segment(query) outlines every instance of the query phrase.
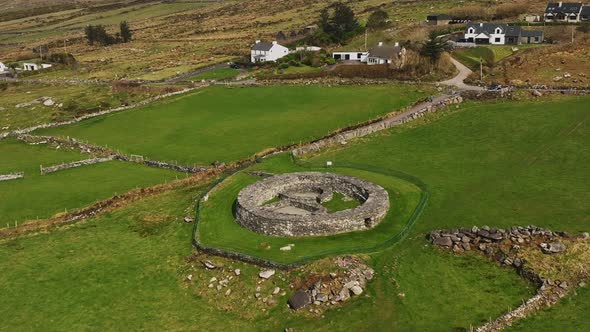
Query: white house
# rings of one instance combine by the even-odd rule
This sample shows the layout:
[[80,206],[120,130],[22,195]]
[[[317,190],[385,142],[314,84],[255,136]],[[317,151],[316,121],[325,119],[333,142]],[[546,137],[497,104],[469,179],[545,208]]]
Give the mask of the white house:
[[567,3],[561,2],[553,3],[549,2],[545,10],[544,15],[544,20],[547,22],[580,22],[582,19],[582,15],[583,7],[586,7],[581,3]]
[[501,23],[471,23],[466,25],[464,36],[464,41],[477,44],[505,45],[509,44],[514,45],[539,43],[543,43],[543,31],[539,30],[524,30],[519,26],[512,26]]
[[255,63],[258,62],[266,62],[271,61],[273,62],[289,54],[288,48],[281,45],[274,41],[272,43],[268,42],[261,42],[260,40],[256,40],[255,44],[251,48],[251,62]]
[[3,72],[9,71],[9,67],[8,67],[2,62],[0,62],[0,73]]
[[332,57],[337,60],[354,61],[359,61],[365,63],[367,62],[368,52],[358,51],[344,51],[342,52],[334,52],[332,53]]

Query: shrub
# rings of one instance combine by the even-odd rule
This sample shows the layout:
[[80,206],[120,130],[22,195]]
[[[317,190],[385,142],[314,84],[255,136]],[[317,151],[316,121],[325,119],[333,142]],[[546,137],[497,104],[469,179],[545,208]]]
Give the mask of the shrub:
[[277,67],[280,69],[287,69],[289,66],[289,64],[287,63],[282,63]]
[[366,26],[367,28],[374,29],[381,29],[387,27],[389,24],[389,18],[388,14],[384,11],[380,9],[371,13],[367,21]]

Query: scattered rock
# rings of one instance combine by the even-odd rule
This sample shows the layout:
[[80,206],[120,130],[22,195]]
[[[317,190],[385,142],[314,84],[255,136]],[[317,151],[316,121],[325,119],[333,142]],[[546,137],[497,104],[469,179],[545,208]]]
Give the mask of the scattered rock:
[[563,289],[568,289],[568,285],[566,281],[562,281],[564,282],[559,283],[559,287]]
[[216,268],[216,264],[215,266],[211,261],[207,260],[203,261],[202,264],[206,267],[204,268],[210,269],[214,269]]
[[560,253],[566,250],[566,246],[562,243],[541,243],[540,246],[543,253],[548,254]]
[[350,289],[354,295],[358,295],[362,294],[363,290],[360,286],[356,285],[351,288]]
[[192,281],[193,277],[192,273],[191,275],[190,273],[187,277],[187,280]]
[[440,237],[435,239],[434,238],[433,244],[435,245],[448,247],[452,247],[453,243],[451,239],[448,237]]
[[315,298],[317,300],[315,301],[323,302],[327,302],[329,300],[328,295],[320,293],[321,294],[317,294]]
[[274,275],[275,274],[275,270],[271,270],[273,269],[269,270],[265,270],[260,272],[259,275],[260,278],[267,279]]
[[46,106],[52,106],[56,103],[51,99],[46,99],[48,100],[43,101],[43,105]]
[[187,217],[183,217],[185,218],[183,219],[185,223],[191,223],[195,220],[193,218],[186,216]]
[[291,246],[286,246],[279,248],[281,251],[289,251],[291,250]]
[[535,89],[535,90],[532,91],[532,95],[538,97],[542,96],[542,93],[539,91]]
[[234,272],[236,276],[239,276],[241,274],[241,270],[239,269],[235,269]]
[[225,291],[225,296],[229,296],[231,293],[231,289],[228,288],[226,292]]
[[289,298],[288,303],[289,307],[294,310],[298,310],[310,304],[311,304],[311,296],[306,292],[302,290],[298,290]]
[[280,291],[280,288],[279,287],[275,287],[272,293],[273,295],[277,295]]

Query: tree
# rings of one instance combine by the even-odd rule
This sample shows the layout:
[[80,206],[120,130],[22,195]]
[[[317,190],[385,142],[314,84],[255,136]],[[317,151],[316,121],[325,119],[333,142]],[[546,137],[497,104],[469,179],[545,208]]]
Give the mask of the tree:
[[384,11],[380,9],[371,13],[367,21],[366,26],[367,28],[374,29],[379,29],[387,27],[389,24],[389,18],[388,14]]
[[128,21],[124,21],[120,22],[120,37],[123,43],[126,43],[131,41],[132,37],[132,33],[127,22]]
[[351,37],[360,30],[359,25],[351,8],[347,5],[341,2],[337,2],[323,9],[320,13],[318,24],[324,35],[331,41],[340,43]]
[[85,28],[85,35],[87,40],[90,45],[93,45],[96,40],[96,36],[94,26],[92,25],[87,25]]
[[429,58],[431,64],[436,65],[440,59],[442,55],[448,48],[448,43],[441,38],[436,32],[432,32],[429,37],[429,38],[422,46],[420,50],[420,55]]

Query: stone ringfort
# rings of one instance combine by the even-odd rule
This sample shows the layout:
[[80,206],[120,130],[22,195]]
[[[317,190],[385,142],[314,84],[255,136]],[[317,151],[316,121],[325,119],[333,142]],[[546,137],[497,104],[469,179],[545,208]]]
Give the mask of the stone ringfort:
[[[250,185],[241,190],[237,199],[235,214],[238,224],[255,232],[268,235],[279,236],[315,236],[335,234],[353,231],[370,229],[379,223],[385,216],[389,208],[389,195],[385,189],[373,183],[354,177],[331,173],[315,172],[300,172],[275,175]],[[360,205],[351,209],[328,213],[322,203],[332,200],[334,191],[341,194],[347,199],[358,201]]]

